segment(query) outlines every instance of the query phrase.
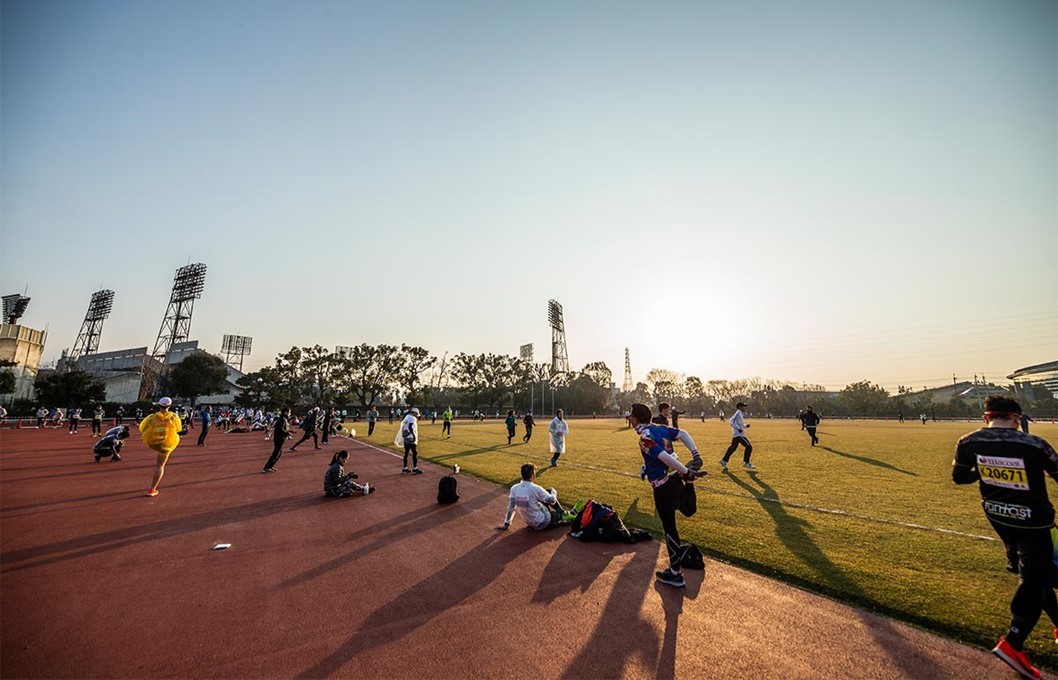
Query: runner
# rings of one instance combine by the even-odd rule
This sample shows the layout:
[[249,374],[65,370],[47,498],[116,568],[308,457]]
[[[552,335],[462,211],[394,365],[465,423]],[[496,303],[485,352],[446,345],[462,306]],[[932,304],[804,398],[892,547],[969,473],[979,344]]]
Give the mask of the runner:
[[509,447],[512,443],[512,440],[516,433],[516,418],[514,414],[514,409],[508,411],[505,423],[507,430],[507,437]]
[[569,430],[568,425],[564,420],[563,411],[560,409],[556,411],[555,418],[549,423],[549,446],[552,457],[549,464],[553,467],[557,466],[559,457],[565,452],[565,441]]
[[[638,403],[631,407],[630,421],[639,437],[640,452],[644,460],[643,472],[653,489],[654,503],[665,533],[669,564],[667,569],[656,572],[657,581],[675,587],[685,587],[680,563],[683,557],[683,550],[676,523],[676,511],[689,501],[694,501],[695,506],[693,479],[700,473],[702,461],[696,446],[687,432],[651,423],[651,413],[648,406]],[[674,454],[672,440],[678,440],[690,450],[693,460],[685,467]],[[685,501],[684,494],[691,494]]]
[[818,442],[818,438],[816,435],[816,429],[818,424],[821,420],[820,416],[813,411],[813,407],[809,405],[806,410],[801,414],[800,418],[802,425],[802,429],[807,431],[811,439],[811,446],[815,446]]
[[979,483],[983,509],[987,519],[1007,547],[1009,559],[1016,553],[1016,566],[1021,579],[1010,604],[1012,617],[1008,632],[991,651],[1026,678],[1039,678],[1040,674],[1023,651],[1024,642],[1031,633],[1044,609],[1053,616],[1058,609],[1054,590],[1058,584],[1058,569],[1054,561],[1055,544],[1054,509],[1048,497],[1045,475],[1058,480],[1058,455],[1044,439],[1018,431],[1022,409],[1016,400],[996,395],[986,398],[984,419],[986,426],[961,438],[957,445],[952,474],[955,484]]
[[168,397],[162,397],[158,402],[160,410],[142,419],[139,423],[139,428],[144,444],[156,452],[156,466],[148,496],[157,496],[159,492],[157,487],[164,473],[164,469],[168,459],[172,452],[179,444],[180,440],[181,422],[178,416],[169,410],[172,400]]
[[533,428],[535,425],[535,420],[531,411],[527,411],[523,419],[523,424],[525,427],[526,432],[523,438],[523,442],[529,443],[531,440]]
[[452,408],[448,405],[442,415],[443,422],[442,427],[442,436],[447,435],[447,438],[451,438],[451,431],[453,415]]
[[314,407],[302,422],[301,427],[304,431],[303,437],[288,450],[292,451],[296,451],[296,447],[307,440],[311,437],[314,443],[314,449],[318,450],[321,449],[316,431],[316,426],[320,411],[320,407]]
[[367,414],[368,424],[368,436],[374,435],[373,434],[379,414],[377,410],[373,405]]
[[744,468],[748,470],[756,470],[755,466],[750,462],[750,458],[753,448],[749,441],[745,436],[745,431],[750,425],[744,423],[744,414],[743,410],[747,405],[742,402],[738,402],[736,406],[736,413],[730,418],[729,423],[732,429],[732,441],[723,458],[719,461],[722,468],[727,469],[729,460],[740,444],[745,447],[744,454]]
[[93,411],[92,426],[92,437],[103,437],[102,428],[102,422],[105,415],[104,410],[101,404],[98,404]]

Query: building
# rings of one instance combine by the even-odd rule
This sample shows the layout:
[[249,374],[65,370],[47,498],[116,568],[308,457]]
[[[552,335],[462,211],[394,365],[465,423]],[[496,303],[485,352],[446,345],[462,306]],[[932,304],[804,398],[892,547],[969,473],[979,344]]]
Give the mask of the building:
[[1013,381],[1017,397],[1033,400],[1039,397],[1038,391],[1044,390],[1050,393],[1052,397],[1058,399],[1058,360],[1019,369],[1006,378]]
[[[175,342],[162,363],[148,355],[148,347],[141,347],[86,355],[78,358],[77,368],[104,380],[106,388],[106,401],[117,403],[132,403],[138,400],[141,384],[141,374],[145,361],[156,374],[162,373],[193,354],[205,351],[198,348],[198,341]],[[230,404],[243,390],[235,382],[245,374],[227,365],[228,374],[227,389],[219,394],[199,397],[198,403],[215,404]]]
[[4,402],[18,399],[33,399],[35,394],[34,385],[39,369],[40,361],[46,339],[47,333],[18,324],[5,324],[0,324],[0,359],[13,362],[15,366],[9,369],[15,374],[15,389],[10,395],[2,395]]

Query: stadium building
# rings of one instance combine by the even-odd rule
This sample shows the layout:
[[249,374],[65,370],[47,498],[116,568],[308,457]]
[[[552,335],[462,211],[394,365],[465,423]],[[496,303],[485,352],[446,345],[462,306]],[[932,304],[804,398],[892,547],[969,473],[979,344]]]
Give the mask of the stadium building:
[[13,392],[2,396],[5,403],[18,399],[33,399],[35,394],[34,383],[38,374],[40,362],[47,335],[46,331],[37,330],[17,323],[2,323],[0,327],[0,359],[13,362],[14,366],[5,370],[9,370],[15,375],[15,388]]
[[[163,373],[192,354],[203,352],[198,346],[198,341],[175,342],[162,363],[148,355],[148,347],[141,347],[84,355],[77,360],[77,368],[103,380],[106,388],[106,401],[116,403],[132,403],[138,400],[142,382],[142,373],[145,362],[150,370],[157,374]],[[245,374],[230,366],[226,366],[228,373],[226,389],[223,393],[198,397],[197,404],[230,404],[243,390],[235,382]]]
[[1048,391],[1052,397],[1058,399],[1058,360],[1019,369],[1006,378],[1013,381],[1015,390],[1018,397],[1033,400],[1039,397],[1039,391]]

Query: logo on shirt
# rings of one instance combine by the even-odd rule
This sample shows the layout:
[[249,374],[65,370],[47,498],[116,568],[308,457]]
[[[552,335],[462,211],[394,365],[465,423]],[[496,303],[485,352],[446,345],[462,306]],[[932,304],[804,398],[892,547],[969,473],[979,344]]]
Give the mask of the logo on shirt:
[[1029,507],[1018,505],[993,501],[983,501],[983,510],[988,514],[1011,519],[1022,520],[1029,520],[1033,511]]

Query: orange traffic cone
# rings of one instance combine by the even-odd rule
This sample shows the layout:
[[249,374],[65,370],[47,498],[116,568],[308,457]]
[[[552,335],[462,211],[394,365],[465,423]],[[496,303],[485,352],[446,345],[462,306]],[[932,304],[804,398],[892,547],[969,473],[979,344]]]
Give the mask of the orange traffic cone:
[[16,429],[22,429],[22,419],[18,417],[17,422]]

